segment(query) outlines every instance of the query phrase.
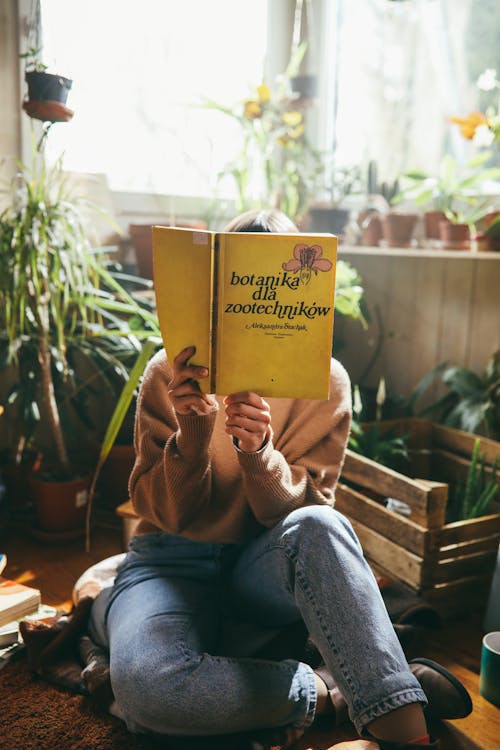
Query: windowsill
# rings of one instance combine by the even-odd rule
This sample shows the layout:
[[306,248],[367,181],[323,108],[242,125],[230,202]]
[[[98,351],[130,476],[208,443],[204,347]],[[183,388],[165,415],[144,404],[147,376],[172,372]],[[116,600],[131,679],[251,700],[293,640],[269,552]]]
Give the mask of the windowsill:
[[367,255],[408,258],[423,258],[473,260],[500,260],[500,252],[479,252],[467,250],[446,250],[438,248],[419,247],[405,248],[391,248],[376,246],[355,246],[343,244],[339,244],[338,251],[340,255],[355,255],[362,256]]

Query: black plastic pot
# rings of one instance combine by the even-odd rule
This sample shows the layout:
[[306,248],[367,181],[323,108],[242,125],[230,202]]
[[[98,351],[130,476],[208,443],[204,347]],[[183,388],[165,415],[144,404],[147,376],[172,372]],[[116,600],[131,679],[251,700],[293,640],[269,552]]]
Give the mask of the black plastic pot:
[[290,80],[291,87],[293,93],[301,98],[313,98],[317,96],[318,85],[317,76],[310,74],[306,74],[293,77]]
[[25,74],[25,79],[28,86],[28,99],[38,101],[42,100],[55,101],[65,104],[73,81],[59,75],[36,71],[30,71]]

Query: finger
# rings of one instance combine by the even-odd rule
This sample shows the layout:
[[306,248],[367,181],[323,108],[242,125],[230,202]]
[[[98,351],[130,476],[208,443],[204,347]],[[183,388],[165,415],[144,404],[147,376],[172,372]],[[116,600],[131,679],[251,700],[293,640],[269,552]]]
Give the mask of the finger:
[[239,429],[243,429],[253,434],[265,432],[268,426],[267,422],[258,421],[241,416],[236,416],[226,420],[226,426],[231,428],[235,427]]
[[226,406],[226,414],[229,418],[233,419],[240,416],[259,423],[269,424],[271,421],[271,415],[269,411],[264,409],[260,409],[245,403],[237,403]]
[[170,382],[170,389],[176,388],[186,382],[191,382],[197,386],[196,381],[208,377],[208,369],[202,366],[188,365],[190,366],[185,366],[179,369],[174,369],[174,375]]
[[270,409],[269,404],[260,396],[256,393],[251,391],[244,391],[231,394],[225,397],[224,402],[225,404],[246,403],[251,404],[259,408],[263,408]]
[[208,414],[212,410],[214,403],[209,401],[205,395],[206,394],[195,394],[191,393],[175,399],[173,403],[176,412],[182,414],[187,414],[192,413],[202,415]]
[[226,428],[226,431],[232,438],[237,440],[240,449],[246,452],[253,452],[259,450],[264,444],[267,437],[266,433],[257,434],[251,433],[243,429],[234,427],[232,428]]
[[182,350],[174,357],[173,364],[175,366],[182,366],[186,364],[190,358],[194,355],[196,351],[196,347],[193,345],[186,347]]
[[188,396],[192,396],[196,398],[200,398],[212,407],[215,403],[215,397],[209,394],[205,394],[199,389],[199,385],[194,381],[189,380],[173,388],[169,388],[168,393],[171,399],[174,400],[187,397]]

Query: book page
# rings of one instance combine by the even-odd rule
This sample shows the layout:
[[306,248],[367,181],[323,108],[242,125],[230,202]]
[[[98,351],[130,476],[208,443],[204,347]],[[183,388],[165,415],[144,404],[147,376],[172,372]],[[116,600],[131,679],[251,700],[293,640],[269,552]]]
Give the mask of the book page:
[[[153,231],[154,286],[157,311],[164,346],[170,361],[184,348],[191,345],[196,346],[196,354],[190,363],[211,368],[210,328],[211,324],[211,280],[212,248],[214,233],[189,229],[154,226]],[[200,386],[208,391],[211,387],[204,381],[200,381]]]
[[328,399],[333,325],[337,239],[332,235],[283,235],[271,233],[219,233],[219,278],[217,332],[217,394],[224,395],[242,390],[252,390],[263,396],[278,397]]

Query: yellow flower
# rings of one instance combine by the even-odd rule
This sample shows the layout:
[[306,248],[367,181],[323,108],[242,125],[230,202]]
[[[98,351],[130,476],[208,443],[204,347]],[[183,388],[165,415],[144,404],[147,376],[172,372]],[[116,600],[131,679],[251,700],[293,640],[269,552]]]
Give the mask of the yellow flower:
[[288,136],[293,140],[297,140],[303,135],[304,131],[305,130],[304,125],[301,124],[296,127],[288,129]]
[[262,84],[257,87],[257,92],[258,98],[260,103],[264,103],[268,102],[271,98],[271,91],[268,85]]
[[244,101],[244,109],[243,114],[246,118],[251,120],[259,118],[262,116],[262,109],[259,102],[253,99],[248,99]]
[[287,125],[293,127],[300,124],[302,121],[302,113],[298,111],[289,111],[283,113],[283,122]]
[[472,140],[478,127],[482,125],[488,125],[489,123],[488,119],[482,112],[477,111],[473,112],[465,118],[451,117],[451,122],[459,125],[462,136],[468,140]]

